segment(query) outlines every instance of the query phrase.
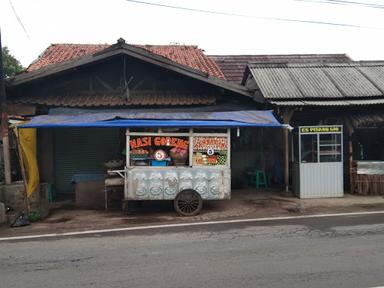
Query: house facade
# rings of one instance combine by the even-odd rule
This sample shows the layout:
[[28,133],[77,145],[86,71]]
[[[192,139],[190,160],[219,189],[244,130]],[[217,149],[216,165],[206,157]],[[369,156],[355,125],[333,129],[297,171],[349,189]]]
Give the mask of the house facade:
[[[59,44],[50,46],[25,72],[10,80],[7,84],[9,114],[27,116],[46,115],[50,116],[71,115],[76,116],[93,113],[152,113],[184,113],[197,112],[205,114],[213,112],[228,111],[258,110],[264,108],[265,104],[262,97],[254,97],[245,86],[228,82],[216,63],[195,46],[142,46],[128,45],[121,38],[115,45],[83,45]],[[41,182],[50,183],[56,197],[73,195],[76,191],[73,183],[86,176],[88,180],[106,172],[105,162],[124,158],[125,130],[120,127],[101,128],[67,127],[37,129],[38,159]],[[268,128],[243,128],[233,134],[241,133],[244,137],[232,137],[232,161],[233,185],[242,185],[243,172],[245,168],[263,160],[261,150],[253,147],[263,145],[263,136],[271,134]]]
[[[257,93],[261,92],[265,98],[281,116],[284,122],[296,127],[305,126],[343,125],[343,136],[341,149],[344,166],[344,187],[353,193],[364,194],[383,194],[382,182],[384,151],[380,143],[384,143],[383,133],[384,89],[384,61],[360,61],[303,63],[299,61],[292,61],[283,63],[252,63],[248,64],[242,83]],[[294,166],[294,162],[304,161],[304,159],[295,159],[295,155],[306,151],[298,151],[299,146],[294,144],[294,137],[289,140],[287,136],[286,147],[293,146],[289,151],[290,167]]]
[[[7,82],[8,114],[28,117],[39,115],[72,115],[77,117],[84,114],[109,112],[140,113],[176,113],[260,110],[273,110],[282,122],[293,127],[325,125],[342,125],[344,132],[342,144],[344,168],[344,189],[364,194],[381,194],[381,178],[371,171],[382,171],[381,164],[374,164],[383,160],[383,150],[376,149],[383,140],[383,120],[382,111],[384,103],[384,64],[380,62],[356,62],[344,54],[272,55],[229,55],[207,56],[197,46],[163,45],[129,45],[121,38],[115,45],[53,44],[23,73]],[[122,159],[125,142],[125,130],[118,127],[105,129],[99,128],[60,127],[54,128],[38,129],[38,158],[41,182],[50,183],[56,196],[69,196],[75,193],[74,183],[82,177],[92,177],[105,173],[104,163],[110,160]],[[297,146],[294,142],[295,136],[286,129],[282,130],[258,127],[233,130],[231,140],[232,188],[243,188],[247,179],[245,172],[249,167],[260,169],[267,173],[269,185],[275,184],[287,191],[293,190],[293,171]],[[374,186],[368,184],[373,178],[375,174]]]

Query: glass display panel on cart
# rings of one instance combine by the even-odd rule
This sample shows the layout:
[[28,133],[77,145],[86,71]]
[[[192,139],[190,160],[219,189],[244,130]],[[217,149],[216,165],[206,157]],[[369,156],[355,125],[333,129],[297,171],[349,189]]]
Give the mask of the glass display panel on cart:
[[301,150],[301,163],[313,163],[318,162],[318,155],[317,138],[317,134],[313,135],[309,134],[310,135],[301,135],[301,144],[300,142]]
[[188,166],[189,141],[187,136],[167,136],[131,136],[129,141],[130,151],[130,166]]
[[193,166],[208,166],[227,165],[228,149],[228,138],[224,136],[193,136],[193,154],[192,158]]
[[341,134],[320,134],[319,137],[319,146],[320,162],[340,162],[341,160]]

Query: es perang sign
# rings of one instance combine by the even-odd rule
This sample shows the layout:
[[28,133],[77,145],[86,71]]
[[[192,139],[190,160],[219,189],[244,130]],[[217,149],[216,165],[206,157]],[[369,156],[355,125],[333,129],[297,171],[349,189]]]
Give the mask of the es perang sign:
[[303,133],[330,133],[341,132],[341,127],[339,126],[314,126],[310,127],[300,127],[300,132]]

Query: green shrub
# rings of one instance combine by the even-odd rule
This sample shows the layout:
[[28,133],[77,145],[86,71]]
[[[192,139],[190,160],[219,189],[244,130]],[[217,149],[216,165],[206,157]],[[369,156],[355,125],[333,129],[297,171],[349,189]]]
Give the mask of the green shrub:
[[41,214],[37,211],[31,211],[29,214],[29,218],[30,222],[35,222],[41,220]]

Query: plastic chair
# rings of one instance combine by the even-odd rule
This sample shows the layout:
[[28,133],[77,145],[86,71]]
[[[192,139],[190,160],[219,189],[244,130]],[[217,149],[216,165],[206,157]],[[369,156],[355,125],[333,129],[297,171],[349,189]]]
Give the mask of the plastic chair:
[[256,170],[255,173],[255,188],[257,189],[262,187],[267,188],[268,188],[268,184],[266,175],[264,170]]
[[256,189],[262,188],[268,188],[268,183],[265,171],[260,169],[254,168],[255,169],[248,170],[246,173],[250,184],[255,186]]

